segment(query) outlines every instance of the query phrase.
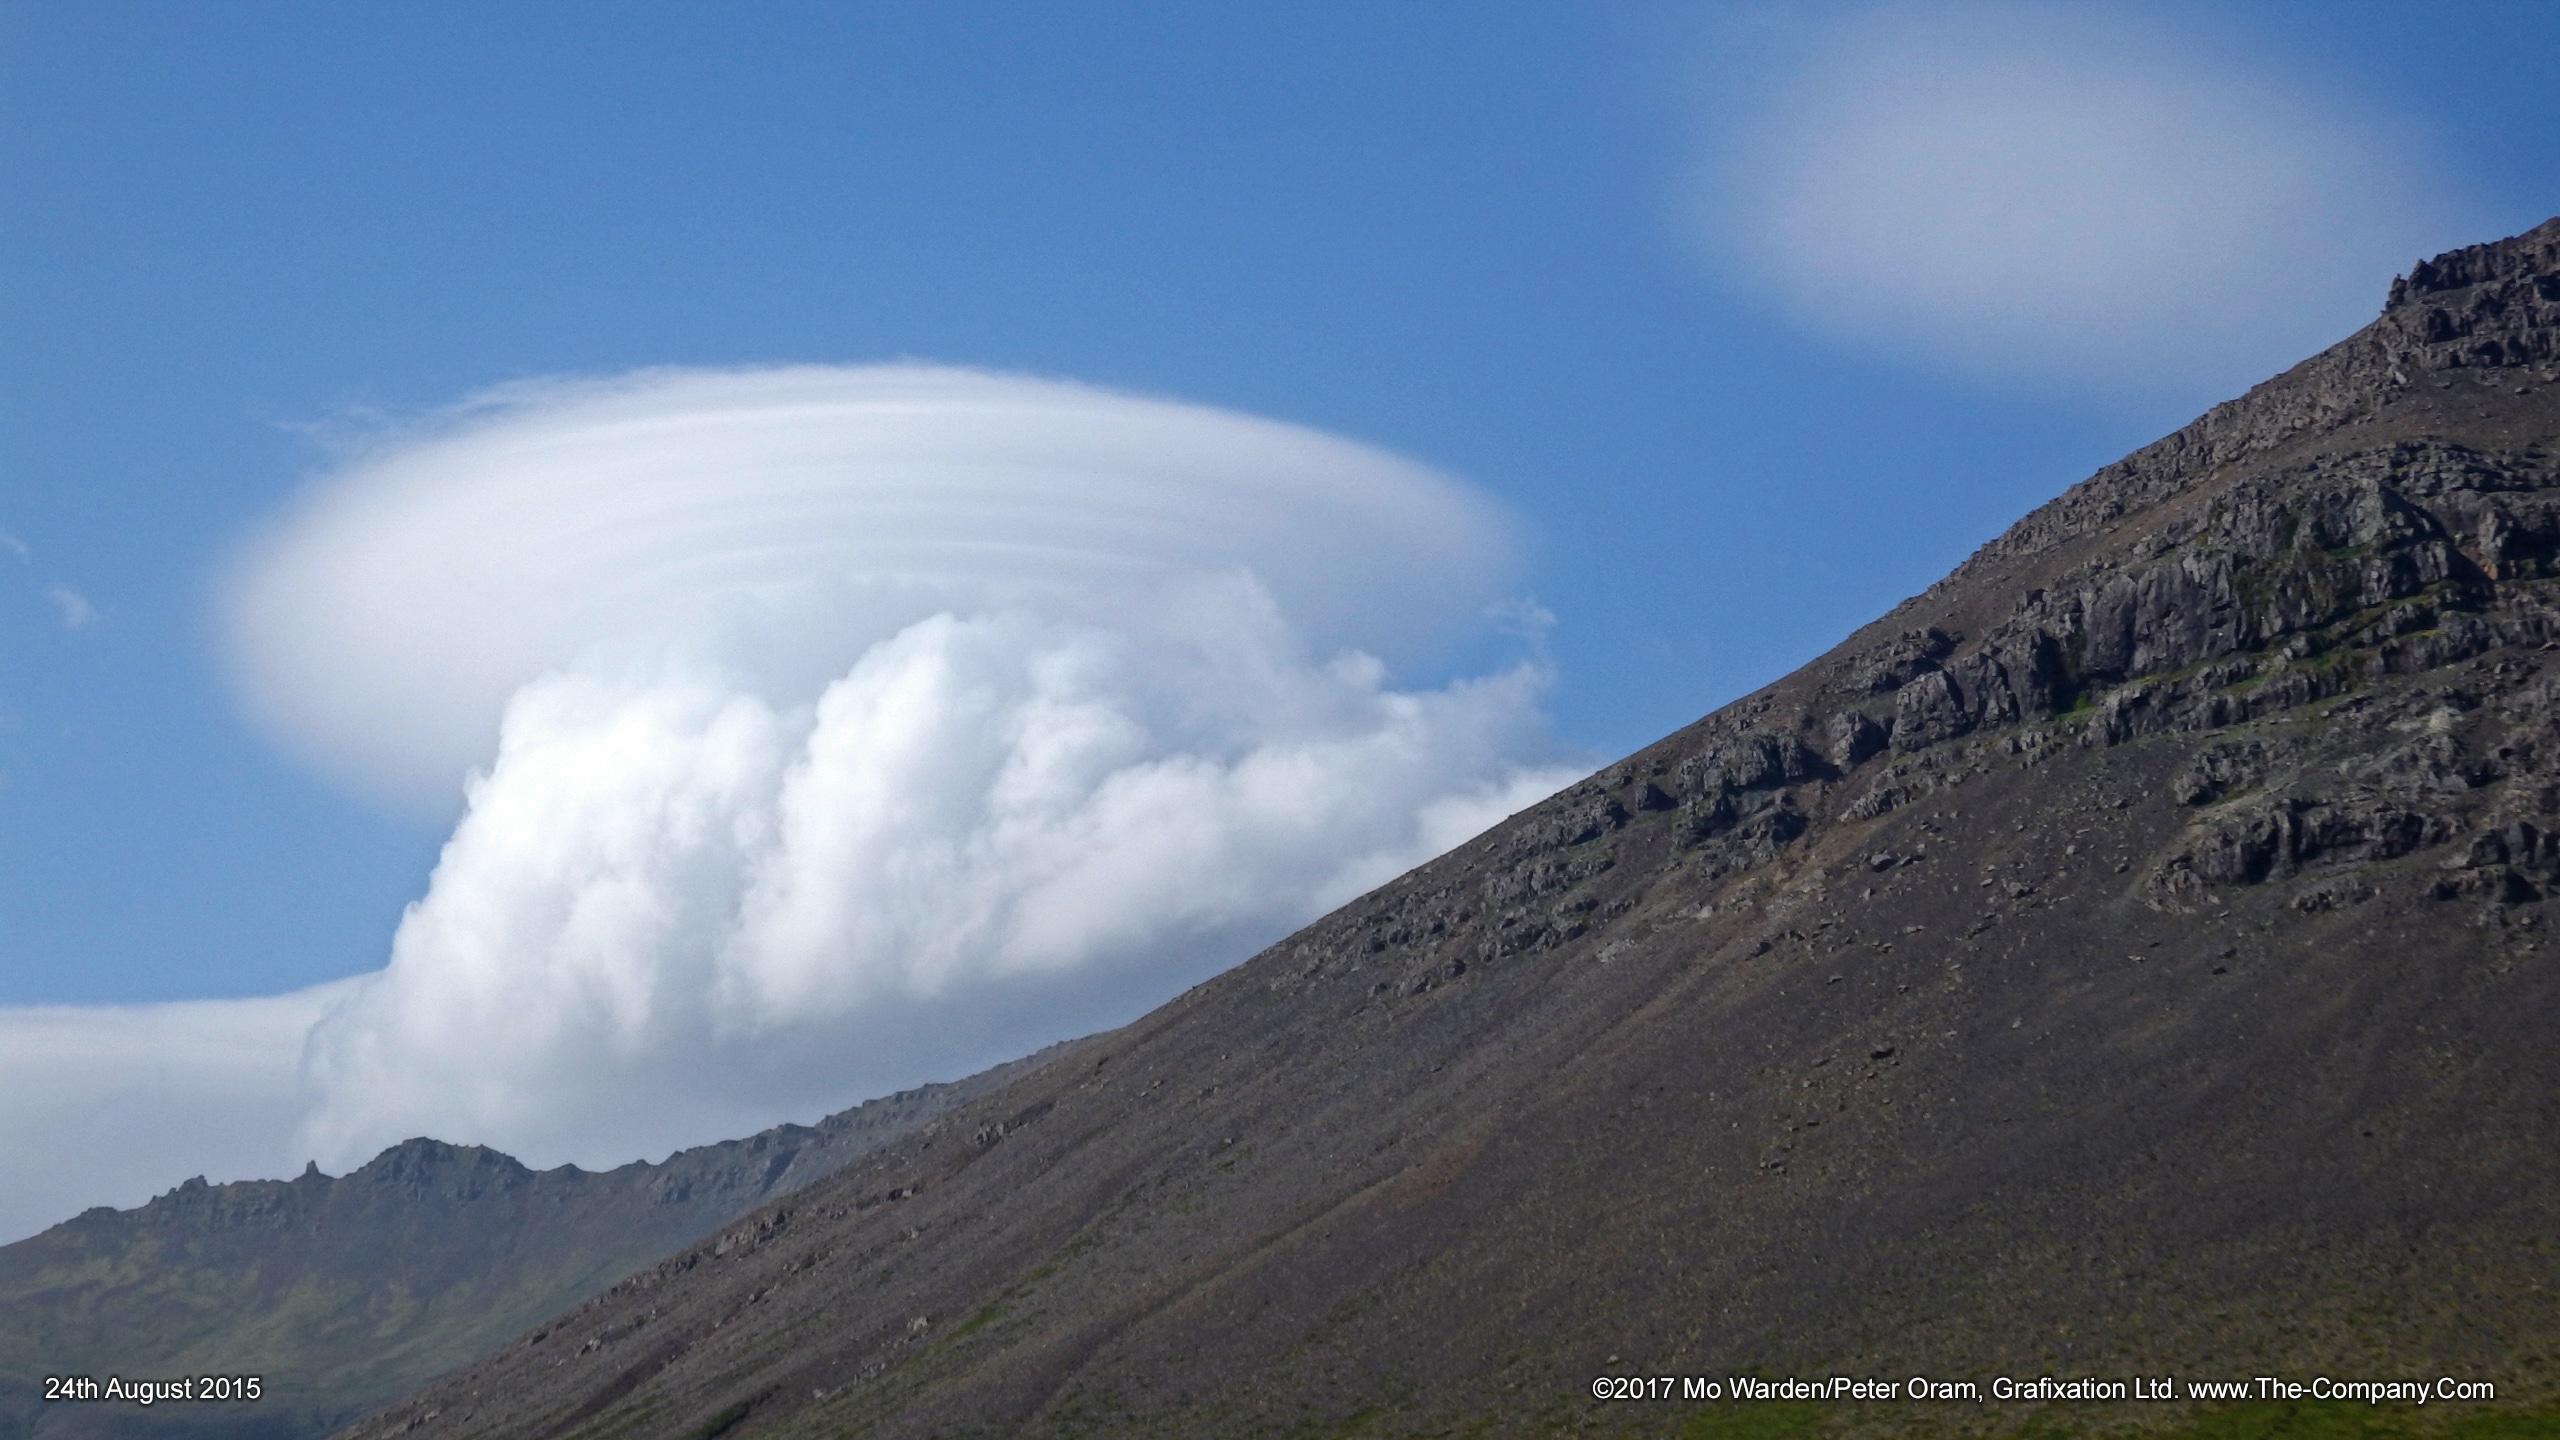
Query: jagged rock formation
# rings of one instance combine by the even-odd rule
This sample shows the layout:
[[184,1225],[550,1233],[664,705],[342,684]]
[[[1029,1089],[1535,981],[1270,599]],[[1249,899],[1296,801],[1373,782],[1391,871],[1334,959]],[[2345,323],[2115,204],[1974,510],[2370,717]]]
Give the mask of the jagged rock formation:
[[[961,1081],[904,1091],[827,1118],[597,1173],[566,1166],[537,1173],[498,1151],[414,1138],[345,1175],[210,1185],[199,1177],[132,1211],[99,1208],[0,1250],[0,1437],[176,1436],[284,1440],[317,1435],[496,1344],[763,1203],[798,1191],[860,1155],[1047,1060],[1046,1052]],[[44,1375],[165,1379],[205,1373],[262,1377],[255,1404],[44,1404]]]
[[2508,1406],[2560,1390],[2560,977],[2544,917],[2560,858],[2560,223],[2418,266],[2367,330],[2075,487],[1833,653],[1337,912],[1150,1016],[672,1257],[348,1431],[349,1438],[1404,1433],[1678,1429],[1684,1406],[1595,1408],[1587,1386],[1600,1373],[2463,1375],[2495,1380]]

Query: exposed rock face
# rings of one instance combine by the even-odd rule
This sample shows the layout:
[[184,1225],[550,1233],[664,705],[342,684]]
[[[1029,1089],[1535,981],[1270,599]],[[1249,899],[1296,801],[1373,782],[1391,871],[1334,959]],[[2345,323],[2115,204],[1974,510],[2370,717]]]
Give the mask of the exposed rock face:
[[2367,330],[2078,485],[1836,651],[1341,910],[1147,1018],[691,1248],[349,1431],[351,1437],[1341,1433],[1345,1426],[1674,1429],[1683,1406],[1592,1408],[1595,1374],[2445,1374],[2495,1377],[2508,1404],[2560,1391],[2560,976],[2543,916],[2560,870],[2560,223],[2418,266]]
[[[0,1436],[81,1437],[132,1435],[282,1439],[313,1436],[467,1359],[762,1203],[797,1191],[860,1155],[1031,1068],[1048,1052],[963,1081],[898,1093],[807,1126],[791,1125],[603,1173],[567,1166],[539,1173],[494,1150],[414,1138],[345,1175],[210,1185],[199,1177],[132,1211],[99,1208],[0,1251]],[[44,1375],[177,1379],[193,1372],[262,1377],[256,1405],[43,1403]]]

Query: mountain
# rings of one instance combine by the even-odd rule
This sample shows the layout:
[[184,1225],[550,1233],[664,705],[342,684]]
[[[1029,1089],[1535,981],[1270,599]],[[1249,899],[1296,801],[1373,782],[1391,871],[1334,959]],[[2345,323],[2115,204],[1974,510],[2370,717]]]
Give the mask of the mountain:
[[[0,1437],[196,1436],[264,1440],[314,1436],[461,1363],[758,1205],[801,1189],[869,1150],[1045,1062],[1054,1050],[956,1082],[898,1092],[807,1126],[790,1125],[602,1173],[566,1166],[536,1173],[498,1151],[415,1138],[345,1175],[210,1185],[199,1177],[132,1211],[99,1208],[0,1250]],[[48,1375],[164,1379],[207,1374],[261,1377],[254,1405],[44,1403],[42,1381]]]
[[1087,1049],[989,1093],[626,1280],[345,1432],[350,1440],[799,1436],[1717,1433],[1717,1427],[2174,1423],[2188,1406],[1831,1405],[1800,1413],[1705,1402],[1596,1403],[1595,1376],[1925,1376],[1989,1387],[1997,1377],[2489,1381],[2495,1402],[2280,1412],[2249,1433],[2446,1420],[2560,1431],[2560,969],[2547,917],[2560,863],[2560,219],[2418,265],[2363,331],[2069,489],[1922,593],[1812,663],[1351,904]]
[[[1601,1405],[1595,1376],[1928,1376],[1989,1386],[1997,1376],[2481,1380],[2498,1387],[2493,1406],[2429,1405],[2423,1416],[2560,1428],[2560,971],[2546,915],[2560,872],[2560,219],[2416,266],[2367,329],[2075,486],[1832,652],[1351,904],[1087,1049],[994,1091],[659,1263],[344,1432],[351,1439],[1495,1433],[2027,1422],[2027,1409],[1837,1405],[1799,1415],[1698,1402]],[[2188,1413],[2053,1402],[2039,1423],[2067,1427]],[[2419,1414],[2354,1406],[2344,1425]]]

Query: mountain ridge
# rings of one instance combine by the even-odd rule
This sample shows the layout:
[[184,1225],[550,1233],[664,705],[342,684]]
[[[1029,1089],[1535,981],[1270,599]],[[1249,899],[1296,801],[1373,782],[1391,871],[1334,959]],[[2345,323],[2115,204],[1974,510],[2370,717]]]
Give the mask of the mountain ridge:
[[[296,1179],[209,1184],[200,1175],[129,1211],[100,1206],[0,1251],[0,1436],[45,1438],[143,1431],[160,1436],[308,1437],[459,1363],[737,1215],[816,1181],[861,1153],[1063,1052],[1062,1045],[964,1079],[886,1095],[808,1125],[789,1124],[601,1172],[565,1165],[538,1172],[493,1149],[413,1137],[338,1178],[310,1166]],[[253,1406],[45,1406],[39,1392],[44,1374],[165,1378],[197,1373],[261,1376],[262,1398]]]

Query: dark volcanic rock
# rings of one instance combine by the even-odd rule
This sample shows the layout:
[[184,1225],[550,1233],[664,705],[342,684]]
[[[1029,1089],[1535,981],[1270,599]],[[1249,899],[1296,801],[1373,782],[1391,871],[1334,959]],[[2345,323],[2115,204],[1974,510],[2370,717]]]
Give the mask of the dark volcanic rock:
[[2560,858],[2560,224],[2418,266],[2370,328],[2077,485],[1836,651],[1363,898],[1135,1024],[661,1263],[349,1431],[350,1437],[1365,1433],[1678,1429],[1690,1406],[1593,1406],[1595,1374],[2479,1376],[2548,1404],[2560,1377],[2560,976],[2546,919]]

